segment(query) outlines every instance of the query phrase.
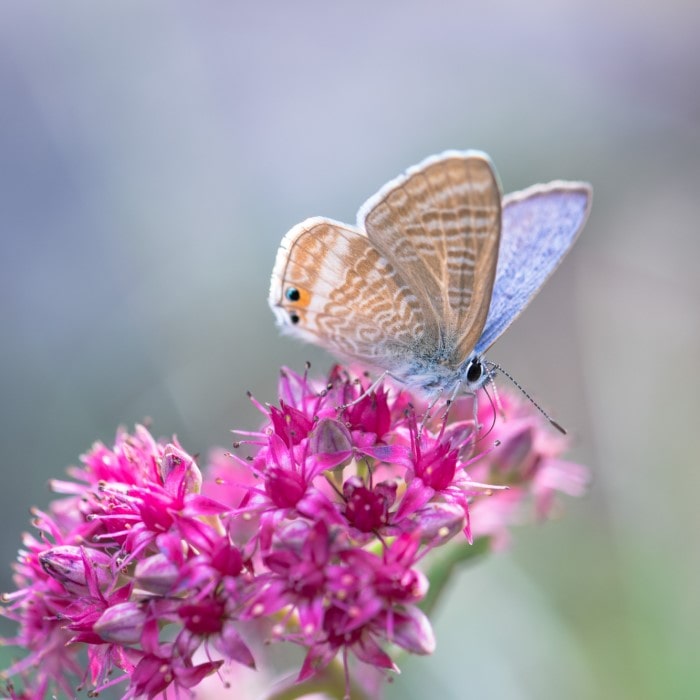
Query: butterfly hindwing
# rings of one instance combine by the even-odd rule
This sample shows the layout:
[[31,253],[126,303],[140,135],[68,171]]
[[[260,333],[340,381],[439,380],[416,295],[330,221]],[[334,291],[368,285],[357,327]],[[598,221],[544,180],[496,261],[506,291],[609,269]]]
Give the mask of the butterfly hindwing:
[[416,337],[433,337],[437,331],[422,304],[394,268],[360,231],[325,218],[312,218],[294,227],[283,239],[272,276],[269,301],[281,327],[288,333],[350,358],[367,362],[388,370],[402,363],[416,352]]
[[556,181],[545,185],[538,185],[506,196],[503,201],[501,238],[497,269],[489,311],[483,332],[474,350],[479,354],[485,352],[511,324],[527,305],[554,271],[573,244],[586,221],[590,209],[592,190],[586,183]]

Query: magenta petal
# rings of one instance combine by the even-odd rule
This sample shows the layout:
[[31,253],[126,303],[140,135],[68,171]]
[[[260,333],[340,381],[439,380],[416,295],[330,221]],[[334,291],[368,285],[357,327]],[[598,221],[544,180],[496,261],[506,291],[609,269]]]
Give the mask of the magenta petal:
[[361,399],[345,409],[344,417],[352,427],[375,435],[378,440],[390,429],[391,421],[391,413],[387,399],[388,393],[385,389],[369,394],[365,394]]
[[172,683],[173,678],[170,672],[169,665],[160,658],[150,654],[144,656],[134,669],[131,678],[131,685],[135,695],[146,695],[150,700],[163,691]]
[[337,648],[325,643],[315,645],[310,649],[305,658],[296,681],[300,682],[309,679],[315,675],[329,664],[337,654]]
[[274,434],[269,437],[269,447],[273,462],[281,469],[286,471],[290,471],[294,470],[294,463],[292,457],[292,451],[279,436]]
[[231,544],[226,540],[220,540],[212,549],[210,553],[211,564],[221,575],[235,577],[239,575],[243,568],[243,560],[242,555],[239,549]]
[[210,516],[219,515],[229,510],[229,507],[213,499],[203,496],[196,496],[188,499],[186,505],[187,511],[192,512],[199,516]]
[[302,606],[298,611],[299,617],[299,623],[303,636],[307,639],[315,639],[322,628],[325,610],[325,605],[322,598],[316,597],[307,605]]
[[409,516],[428,502],[434,494],[433,489],[426,487],[420,479],[414,478],[410,483],[401,501],[394,520],[397,522],[404,518]]
[[381,648],[369,635],[364,635],[362,639],[352,647],[353,652],[361,661],[379,668],[383,668],[395,671],[398,671],[398,667],[394,663],[390,656],[385,652]]
[[260,591],[253,599],[249,606],[249,612],[243,615],[244,618],[253,618],[271,614],[279,610],[287,604],[285,593],[286,591],[286,583],[281,580],[276,580],[271,582],[266,582],[262,587]]
[[[187,542],[195,549],[199,551],[209,551],[216,540],[218,536],[214,529],[207,523],[197,517],[187,516],[181,517],[175,515],[174,522],[179,538]],[[162,539],[166,536],[159,536],[159,543]]]
[[375,445],[375,446],[357,449],[361,452],[381,462],[385,462],[389,464],[395,464],[408,467],[412,464],[411,453],[408,447],[401,445]]
[[323,454],[315,454],[313,457],[313,461],[320,467],[320,471],[324,471],[336,468],[349,460],[352,456],[352,451],[346,451],[344,452],[339,452]]
[[297,444],[308,435],[309,431],[313,428],[313,421],[306,417],[303,412],[280,401],[281,410],[275,407],[270,407],[270,417],[273,428],[278,436],[285,438],[293,445]]
[[232,624],[226,623],[220,635],[214,639],[214,646],[224,655],[226,659],[235,661],[252,669],[256,669],[255,660],[250,650]]
[[198,684],[206,677],[214,673],[225,663],[221,659],[220,661],[206,662],[193,667],[178,668],[176,673],[178,684],[185,688],[192,688]]
[[266,490],[274,504],[279,508],[291,508],[295,506],[305,493],[306,488],[306,484],[303,478],[295,471],[273,466],[268,471],[265,478],[265,486]]
[[414,606],[409,606],[404,611],[393,613],[393,636],[391,641],[412,653],[423,655],[433,654],[436,644],[433,629],[427,616],[418,608]]
[[194,635],[201,637],[219,634],[222,630],[224,619],[224,604],[221,600],[209,598],[200,602],[186,603],[182,603],[178,605],[178,614],[186,629]]

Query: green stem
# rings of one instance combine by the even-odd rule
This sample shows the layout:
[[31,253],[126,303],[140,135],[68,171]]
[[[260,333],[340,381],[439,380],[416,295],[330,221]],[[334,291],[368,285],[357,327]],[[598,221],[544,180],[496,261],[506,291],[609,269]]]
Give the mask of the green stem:
[[[313,677],[299,683],[278,688],[266,696],[266,700],[293,700],[314,693],[322,693],[336,700],[344,700],[346,695],[344,667],[341,660],[337,658],[322,671]],[[370,700],[365,692],[350,679],[349,697],[353,700]]]
[[487,553],[490,549],[490,538],[484,537],[476,539],[472,545],[454,541],[447,546],[433,552],[428,560],[428,567],[426,572],[430,585],[427,595],[421,603],[420,607],[428,616],[433,612],[439,598],[447,586],[452,577],[452,573],[457,566],[466,563],[472,563]]

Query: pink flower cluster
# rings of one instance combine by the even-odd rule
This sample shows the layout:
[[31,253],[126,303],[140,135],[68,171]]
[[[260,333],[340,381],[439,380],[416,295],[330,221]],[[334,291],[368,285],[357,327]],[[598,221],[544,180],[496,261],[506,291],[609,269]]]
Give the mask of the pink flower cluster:
[[15,572],[17,590],[4,596],[4,615],[18,622],[18,635],[3,642],[23,647],[29,653],[4,672],[7,697],[36,698],[52,693],[73,697],[77,684],[96,693],[123,683],[123,699],[179,696],[231,661],[254,669],[260,653],[249,638],[251,626],[265,627],[268,641],[291,641],[306,650],[296,681],[302,683],[341,663],[346,690],[362,680],[361,666],[394,671],[396,649],[429,655],[436,646],[428,616],[420,606],[431,584],[430,553],[437,547],[470,548],[474,539],[500,547],[524,503],[534,500],[537,515],[547,515],[555,491],[580,494],[587,478],[584,468],[558,460],[567,441],[552,434],[531,406],[504,395],[498,411],[486,397],[480,397],[475,431],[473,398],[464,396],[425,419],[426,403],[405,391],[382,388],[368,393],[364,384],[336,366],[324,384],[286,370],[281,375],[278,406],[258,406],[266,418],[262,431],[245,435],[232,454],[216,456],[203,479],[195,460],[176,443],[157,442],[144,427],[119,432],[112,448],[97,443],[70,472],[71,481],[53,481],[53,490],[61,495],[46,513],[36,511],[34,524],[41,536],[25,535]]

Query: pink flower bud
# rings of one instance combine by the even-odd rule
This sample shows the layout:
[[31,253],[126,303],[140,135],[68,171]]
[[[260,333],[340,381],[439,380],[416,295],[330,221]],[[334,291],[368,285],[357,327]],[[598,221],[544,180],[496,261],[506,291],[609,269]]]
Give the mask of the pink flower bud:
[[84,548],[79,546],[61,545],[40,553],[39,558],[42,567],[46,573],[64,586],[73,590],[77,587],[87,587],[89,577],[94,575],[101,588],[113,579],[111,568],[112,558],[98,550]]
[[336,420],[328,418],[323,418],[318,423],[311,435],[309,447],[312,454],[323,459],[325,468],[341,468],[349,462],[352,456],[353,441],[350,432],[343,424]]
[[158,553],[138,562],[134,574],[138,587],[150,593],[158,595],[164,595],[170,592],[178,578],[178,569],[166,555]]
[[421,542],[436,544],[446,542],[457,534],[462,531],[465,525],[465,514],[462,508],[454,504],[437,502],[428,504],[410,517],[420,535]]
[[93,626],[93,630],[106,641],[111,643],[132,645],[140,641],[143,626],[146,620],[146,616],[140,605],[134,602],[127,602],[114,605],[105,611]]
[[179,485],[181,481],[185,480],[185,493],[190,494],[198,494],[201,492],[202,478],[201,472],[195,463],[193,458],[176,445],[169,444],[165,447],[160,464],[160,471],[162,480],[166,487],[171,483]]

